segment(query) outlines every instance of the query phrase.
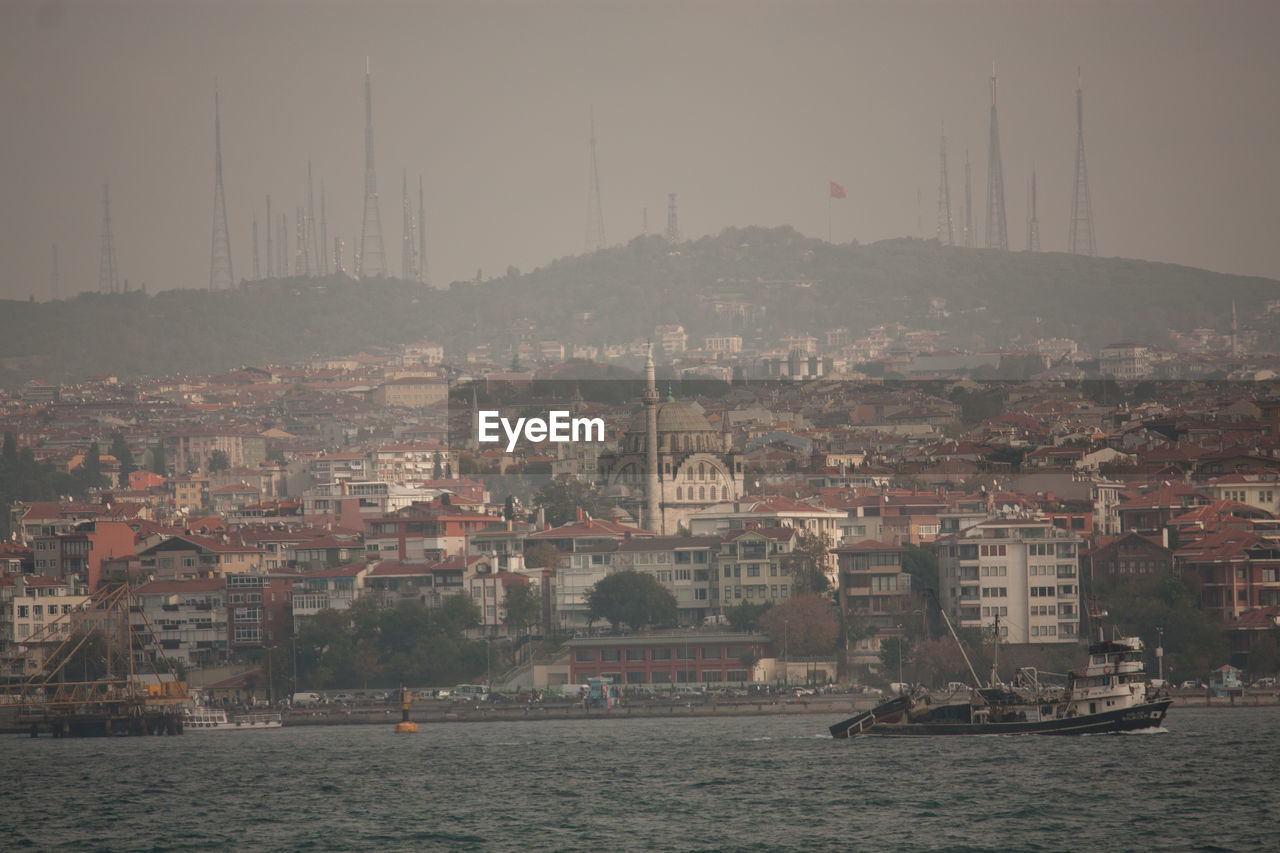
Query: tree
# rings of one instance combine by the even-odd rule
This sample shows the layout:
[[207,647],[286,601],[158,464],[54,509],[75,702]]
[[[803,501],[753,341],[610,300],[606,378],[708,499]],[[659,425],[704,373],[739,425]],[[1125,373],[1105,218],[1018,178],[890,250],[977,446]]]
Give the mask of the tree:
[[83,491],[105,485],[105,480],[101,472],[100,451],[96,441],[90,444],[83,463],[76,471],[76,475]]
[[505,500],[503,511],[503,519],[507,521],[514,521],[516,516],[515,501],[513,495],[508,495]]
[[128,487],[129,475],[136,470],[137,468],[130,446],[122,433],[117,432],[113,435],[110,453],[119,462],[119,487],[124,488]]
[[537,623],[541,616],[542,602],[531,585],[523,584],[506,588],[504,605],[505,609],[504,624],[516,630],[517,634],[522,636],[530,626]]
[[904,571],[911,576],[911,588],[918,595],[923,596],[930,593],[936,598],[939,590],[938,561],[936,553],[931,549],[905,543],[902,564]]
[[787,599],[771,608],[759,619],[772,640],[776,650],[783,651],[783,645],[788,656],[812,656],[829,654],[835,650],[839,635],[839,625],[834,606],[827,596],[811,593]]
[[443,467],[441,454],[437,451],[433,456],[432,480],[440,480],[443,475]]
[[579,480],[570,474],[562,474],[540,487],[533,500],[535,506],[543,508],[547,522],[554,526],[560,526],[576,518],[579,508],[591,516],[607,517],[611,505],[598,491],[594,485]]
[[678,611],[675,596],[651,575],[629,570],[609,574],[589,589],[587,597],[589,622],[605,618],[616,631],[623,622],[635,630],[650,626],[672,626],[678,621]]
[[230,462],[228,456],[225,451],[219,449],[213,451],[210,455],[208,463],[208,469],[211,474],[230,469]]
[[440,610],[440,620],[447,633],[459,635],[466,630],[480,624],[482,620],[482,615],[479,607],[471,596],[461,592],[445,599]]
[[758,604],[744,600],[738,604],[724,611],[731,627],[736,631],[743,632],[748,632],[759,630],[761,626],[761,617],[773,606],[771,601]]
[[761,659],[760,655],[753,649],[748,649],[740,654],[738,658],[747,672],[747,681],[755,681],[754,672]]
[[526,548],[524,555],[524,561],[526,569],[541,568],[558,568],[562,560],[562,554],[556,547],[548,542],[540,542]]
[[805,595],[811,593],[824,594],[830,589],[830,581],[826,572],[826,560],[828,552],[828,539],[820,532],[801,531],[796,537],[791,552],[783,558],[792,578],[792,587],[795,595]]

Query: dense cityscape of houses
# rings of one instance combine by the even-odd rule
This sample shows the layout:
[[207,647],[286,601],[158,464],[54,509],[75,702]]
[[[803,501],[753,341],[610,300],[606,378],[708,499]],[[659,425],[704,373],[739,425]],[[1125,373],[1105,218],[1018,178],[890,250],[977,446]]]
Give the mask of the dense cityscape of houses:
[[[655,329],[654,349],[674,377],[724,379],[720,394],[679,400],[652,388],[653,426],[638,398],[605,403],[580,392],[564,403],[607,422],[605,444],[523,445],[510,454],[462,439],[454,421],[469,414],[476,395],[536,400],[541,384],[567,377],[564,357],[603,357],[517,338],[510,368],[488,363],[489,352],[471,351],[454,365],[431,343],[291,367],[248,367],[222,375],[121,383],[104,375],[70,387],[34,383],[0,399],[0,428],[16,447],[67,473],[97,465],[105,483],[81,500],[18,500],[7,508],[10,540],[0,545],[0,660],[8,677],[37,666],[52,637],[45,623],[82,607],[101,586],[129,578],[150,643],[190,668],[249,660],[253,652],[287,644],[305,620],[367,600],[384,607],[410,598],[435,609],[453,595],[470,595],[481,614],[476,636],[507,635],[506,596],[515,586],[531,589],[542,603],[537,629],[548,635],[590,631],[587,594],[605,575],[626,569],[651,575],[676,598],[679,626],[707,630],[738,604],[783,603],[796,592],[789,557],[802,536],[822,537],[835,604],[864,623],[850,662],[876,667],[882,646],[922,604],[906,565],[921,548],[937,557],[939,601],[958,628],[999,628],[1006,643],[1036,647],[1080,642],[1092,584],[1153,575],[1183,576],[1228,637],[1234,664],[1247,667],[1253,646],[1280,622],[1280,400],[1267,382],[1183,382],[1141,390],[1080,381],[1072,342],[1044,342],[1042,369],[1024,381],[978,383],[961,375],[1010,357],[930,353],[924,336],[882,329],[856,341],[844,330],[781,341],[780,352],[744,354],[741,337],[720,335],[693,352],[680,325]],[[1103,375],[1135,380],[1246,370],[1235,336],[1214,356],[1206,333],[1198,351],[1171,354],[1119,343],[1097,357]],[[538,485],[556,476],[589,484],[608,512],[577,511],[554,525],[533,501]],[[850,372],[856,360],[879,359],[893,381]],[[727,664],[706,670],[713,680],[742,680],[746,674]],[[672,677],[649,659],[629,681]],[[538,545],[555,548],[555,561],[524,559]],[[607,355],[643,358],[636,344]],[[122,438],[127,459],[110,455]]]

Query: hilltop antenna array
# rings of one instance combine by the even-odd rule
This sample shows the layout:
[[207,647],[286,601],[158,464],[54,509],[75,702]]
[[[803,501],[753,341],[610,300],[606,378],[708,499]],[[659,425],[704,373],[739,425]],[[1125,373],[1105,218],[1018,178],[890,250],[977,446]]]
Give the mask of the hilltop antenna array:
[[220,135],[220,113],[219,94],[215,84],[215,190],[211,258],[210,282],[209,286],[211,290],[232,288],[234,284],[222,175],[222,165]]
[[681,238],[680,230],[678,224],[678,219],[676,197],[676,193],[669,193],[668,198],[668,219],[665,234],[666,241],[673,244],[680,242]]
[[964,173],[964,195],[965,199],[963,244],[965,248],[975,248],[976,240],[973,226],[971,184],[971,170],[968,150],[966,150]]
[[314,204],[312,170],[311,160],[307,161],[307,198],[306,221],[306,251],[308,275],[319,275],[323,263],[322,259],[324,254],[322,246],[318,239]]
[[111,223],[109,193],[109,184],[104,184],[103,199],[104,215],[103,234],[100,254],[99,293],[115,294],[119,289],[119,281]]
[[991,98],[989,140],[989,160],[987,184],[987,205],[986,248],[993,248],[1007,251],[1008,245],[1005,199],[998,131],[997,102],[997,80],[994,61],[989,83]]
[[1029,204],[1027,246],[1027,251],[1040,252],[1040,237],[1037,213],[1036,190],[1036,173],[1033,167],[1029,188]]
[[259,249],[259,240],[258,225],[255,212],[252,219],[252,246],[253,276],[255,281],[260,280]]
[[306,220],[305,212],[301,206],[296,206],[296,227],[295,260],[294,269],[295,275],[310,277],[310,259],[307,251]]
[[1077,137],[1073,202],[1069,231],[1068,252],[1096,257],[1096,251],[1086,164],[1083,133],[1083,99],[1080,69],[1078,66],[1077,73],[1076,105],[1077,109]]
[[585,241],[585,251],[588,253],[605,248],[606,244],[598,170],[597,142],[594,130],[594,113],[593,108],[590,112],[590,162],[588,200],[588,211]]
[[408,192],[407,169],[402,169],[402,278],[406,281],[412,281],[417,279],[415,242],[416,228]]
[[266,196],[265,245],[266,250],[265,252],[266,274],[267,278],[275,278],[275,258],[273,250],[273,242],[272,237],[273,223],[271,215],[271,198],[268,193]]
[[365,168],[365,199],[361,237],[356,259],[356,278],[386,275],[386,265],[379,210],[374,163],[374,142],[372,110],[371,77],[368,60],[366,59],[365,94],[366,107]]
[[317,250],[320,260],[321,274],[325,276],[329,274],[328,254],[326,250],[328,244],[325,193],[325,188],[322,180],[320,191],[320,232]]
[[941,126],[940,143],[940,183],[938,193],[937,239],[941,245],[950,246],[954,245],[953,229],[947,163],[945,127],[944,122]]
[[419,179],[418,236],[418,275],[420,283],[430,287],[431,285],[426,250],[425,207],[422,175]]

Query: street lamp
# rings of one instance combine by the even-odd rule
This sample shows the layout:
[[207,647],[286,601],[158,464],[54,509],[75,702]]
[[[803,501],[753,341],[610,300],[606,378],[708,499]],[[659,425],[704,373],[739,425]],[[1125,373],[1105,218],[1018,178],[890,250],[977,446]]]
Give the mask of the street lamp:
[[784,653],[783,657],[784,663],[784,685],[789,686],[789,671],[787,647],[788,641],[788,630],[789,620],[784,618]]

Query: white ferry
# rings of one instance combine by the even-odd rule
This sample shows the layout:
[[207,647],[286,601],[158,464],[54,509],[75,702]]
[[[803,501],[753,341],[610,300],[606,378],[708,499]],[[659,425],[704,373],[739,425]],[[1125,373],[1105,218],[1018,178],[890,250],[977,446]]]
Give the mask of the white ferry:
[[194,704],[186,709],[183,724],[184,732],[213,731],[244,731],[281,728],[283,724],[282,715],[277,712],[239,714],[231,718],[224,709]]

